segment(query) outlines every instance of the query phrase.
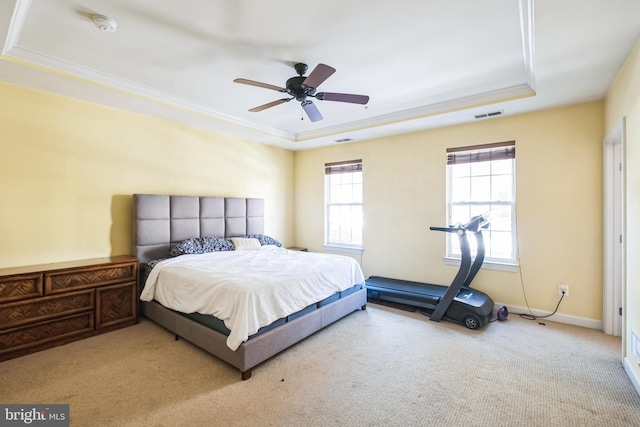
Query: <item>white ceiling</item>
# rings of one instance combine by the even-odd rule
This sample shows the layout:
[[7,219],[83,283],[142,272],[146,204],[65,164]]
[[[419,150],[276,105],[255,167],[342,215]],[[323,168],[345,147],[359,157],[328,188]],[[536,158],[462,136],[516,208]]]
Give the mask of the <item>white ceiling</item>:
[[[4,41],[0,67],[0,80],[191,125],[224,134],[296,150],[328,145],[345,138],[359,140],[476,120],[474,115],[499,111],[507,115],[604,98],[618,70],[640,36],[640,0],[510,0],[393,0],[331,0],[313,1],[287,0],[26,0],[3,0],[0,4],[0,40]],[[292,66],[297,62],[309,64],[309,74],[318,63],[328,64],[338,70],[319,87],[319,91],[355,93],[371,96],[367,106],[313,99],[325,119],[314,123],[306,117],[296,100],[256,113],[247,110],[286,96],[272,90],[232,82],[239,77],[279,86],[297,74]],[[100,32],[91,19],[97,13],[117,20],[117,32]]]

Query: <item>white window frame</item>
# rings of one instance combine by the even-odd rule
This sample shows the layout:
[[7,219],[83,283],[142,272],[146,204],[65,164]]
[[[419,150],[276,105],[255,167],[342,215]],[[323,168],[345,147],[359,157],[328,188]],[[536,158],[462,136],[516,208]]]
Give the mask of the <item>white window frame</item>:
[[[507,147],[511,147],[513,158],[509,159],[511,163],[511,193],[506,199],[492,198],[485,200],[473,200],[473,196],[468,200],[452,200],[452,178],[452,165],[447,164],[447,211],[448,225],[452,225],[456,222],[460,222],[460,218],[455,219],[452,212],[455,206],[468,206],[471,215],[485,214],[489,209],[489,218],[491,218],[490,208],[503,207],[508,207],[511,221],[508,231],[511,235],[511,254],[509,258],[491,256],[491,238],[492,234],[491,223],[483,235],[487,252],[482,268],[495,269],[505,271],[517,271],[516,195],[515,141],[508,142],[456,148],[448,150],[448,157],[452,155],[450,151],[459,156],[473,156],[468,163],[486,162],[493,161],[491,150],[503,150]],[[460,254],[454,251],[457,242],[452,241],[458,237],[451,233],[447,233],[447,242],[445,263],[452,265],[460,264]],[[489,177],[489,187],[487,193],[492,195],[491,188],[493,177],[504,176],[504,174],[494,174],[490,171],[487,175],[471,175],[477,178],[483,177]],[[475,254],[475,239],[470,239],[471,252]]]
[[[336,240],[332,237],[330,224],[332,223],[331,218],[332,207],[359,207],[361,213],[363,208],[362,197],[362,160],[347,161],[330,163],[325,164],[325,240],[324,249],[329,251],[338,252],[361,254],[363,250],[362,237],[362,217],[354,221],[353,227],[359,222],[360,228],[356,234],[355,240],[349,239]],[[332,201],[331,188],[331,179],[338,178],[343,179],[348,174],[359,174],[359,179],[354,183],[352,180],[352,198]],[[354,236],[353,229],[350,236]]]

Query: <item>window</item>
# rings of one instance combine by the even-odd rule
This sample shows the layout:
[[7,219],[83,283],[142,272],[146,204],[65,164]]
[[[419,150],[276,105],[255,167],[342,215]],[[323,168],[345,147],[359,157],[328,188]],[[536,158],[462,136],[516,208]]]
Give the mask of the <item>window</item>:
[[338,247],[360,251],[362,247],[362,227],[363,223],[362,196],[362,160],[347,161],[325,164],[325,245],[333,248]]
[[[486,250],[485,261],[491,263],[516,264],[515,221],[515,141],[447,149],[448,199],[448,214],[449,224],[467,223],[473,216],[488,213],[491,222],[488,229],[483,232]],[[455,234],[447,233],[448,237],[447,248],[447,257],[459,258],[461,253],[458,240]],[[472,254],[475,249],[475,239],[470,239]]]

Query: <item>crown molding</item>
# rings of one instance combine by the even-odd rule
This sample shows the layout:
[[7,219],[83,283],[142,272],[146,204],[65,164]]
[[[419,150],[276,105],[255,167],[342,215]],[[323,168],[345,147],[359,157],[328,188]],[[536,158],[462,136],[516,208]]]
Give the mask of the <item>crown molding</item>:
[[535,53],[534,48],[535,44],[534,37],[534,0],[520,0],[521,27],[523,50],[523,55],[525,71],[527,78],[527,82],[534,92],[536,85],[535,72]]
[[43,54],[39,52],[17,46],[13,46],[5,52],[2,59],[60,74],[101,86],[177,108],[201,114],[220,120],[231,122],[237,125],[248,127],[281,138],[293,141],[296,136],[292,133],[246,121],[215,110],[204,104],[192,101],[179,96],[136,83],[116,76]]
[[17,45],[32,0],[15,0],[13,14],[6,37],[1,59],[77,79],[99,86],[156,102],[171,107],[202,115],[256,131],[290,142],[299,142],[337,134],[384,126],[414,120],[445,113],[535,95],[534,48],[534,16],[533,12],[534,0],[520,0],[520,21],[523,49],[524,83],[426,105],[343,124],[295,133],[245,120],[213,109],[207,105],[87,67],[47,55]]
[[535,91],[526,82],[522,84],[458,98],[414,108],[377,116],[371,118],[311,131],[303,132],[296,134],[296,141],[302,141],[340,133],[393,124],[400,122],[420,119],[431,116],[486,105],[535,95]]

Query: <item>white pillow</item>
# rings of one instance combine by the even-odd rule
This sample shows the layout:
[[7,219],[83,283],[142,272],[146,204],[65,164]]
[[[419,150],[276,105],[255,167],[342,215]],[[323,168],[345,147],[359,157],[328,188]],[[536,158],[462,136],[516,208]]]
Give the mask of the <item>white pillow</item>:
[[232,243],[234,244],[235,250],[246,250],[259,249],[261,248],[261,244],[259,240],[255,238],[231,238]]

